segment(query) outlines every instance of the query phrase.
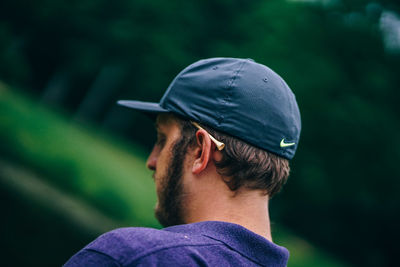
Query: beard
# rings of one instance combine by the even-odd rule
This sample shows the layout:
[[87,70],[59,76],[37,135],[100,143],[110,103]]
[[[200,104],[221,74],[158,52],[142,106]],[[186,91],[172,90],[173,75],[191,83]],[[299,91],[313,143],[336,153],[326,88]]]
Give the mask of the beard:
[[183,205],[184,193],[182,181],[183,173],[183,167],[186,153],[188,146],[188,142],[182,136],[172,147],[172,156],[170,165],[166,174],[164,177],[160,177],[161,181],[161,191],[160,189],[158,204],[155,209],[155,216],[159,222],[164,227],[166,227],[185,223],[183,217]]

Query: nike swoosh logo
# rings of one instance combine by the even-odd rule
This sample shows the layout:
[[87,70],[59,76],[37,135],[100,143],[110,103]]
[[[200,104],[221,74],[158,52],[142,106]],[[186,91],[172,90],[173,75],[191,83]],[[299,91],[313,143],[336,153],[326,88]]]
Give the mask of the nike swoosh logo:
[[294,141],[293,143],[285,143],[283,138],[280,143],[280,147],[283,148],[295,145]]

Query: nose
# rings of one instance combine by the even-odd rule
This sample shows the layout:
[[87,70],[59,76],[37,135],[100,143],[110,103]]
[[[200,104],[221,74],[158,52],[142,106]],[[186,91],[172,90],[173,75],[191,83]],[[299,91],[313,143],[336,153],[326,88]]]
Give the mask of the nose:
[[155,171],[156,170],[156,166],[159,153],[159,149],[157,145],[155,145],[152,150],[152,151],[149,156],[146,163],[146,167],[151,170]]

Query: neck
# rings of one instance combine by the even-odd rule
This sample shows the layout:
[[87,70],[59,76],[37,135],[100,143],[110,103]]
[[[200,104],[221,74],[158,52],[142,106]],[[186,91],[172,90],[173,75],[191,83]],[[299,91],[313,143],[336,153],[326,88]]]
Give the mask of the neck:
[[263,194],[257,190],[239,190],[238,192],[234,193],[230,191],[223,192],[215,192],[215,190],[197,190],[198,193],[187,202],[185,220],[187,223],[191,223],[203,221],[223,221],[238,224],[257,234],[262,236],[268,240],[272,241],[268,208],[268,196]]

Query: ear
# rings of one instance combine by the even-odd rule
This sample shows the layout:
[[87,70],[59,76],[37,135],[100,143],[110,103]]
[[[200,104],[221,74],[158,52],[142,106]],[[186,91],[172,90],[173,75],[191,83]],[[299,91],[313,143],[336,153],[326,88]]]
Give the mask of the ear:
[[206,169],[208,162],[209,162],[213,144],[208,134],[205,130],[201,129],[196,132],[196,134],[197,146],[195,150],[195,158],[192,169],[193,174],[197,174],[201,173],[204,169]]

